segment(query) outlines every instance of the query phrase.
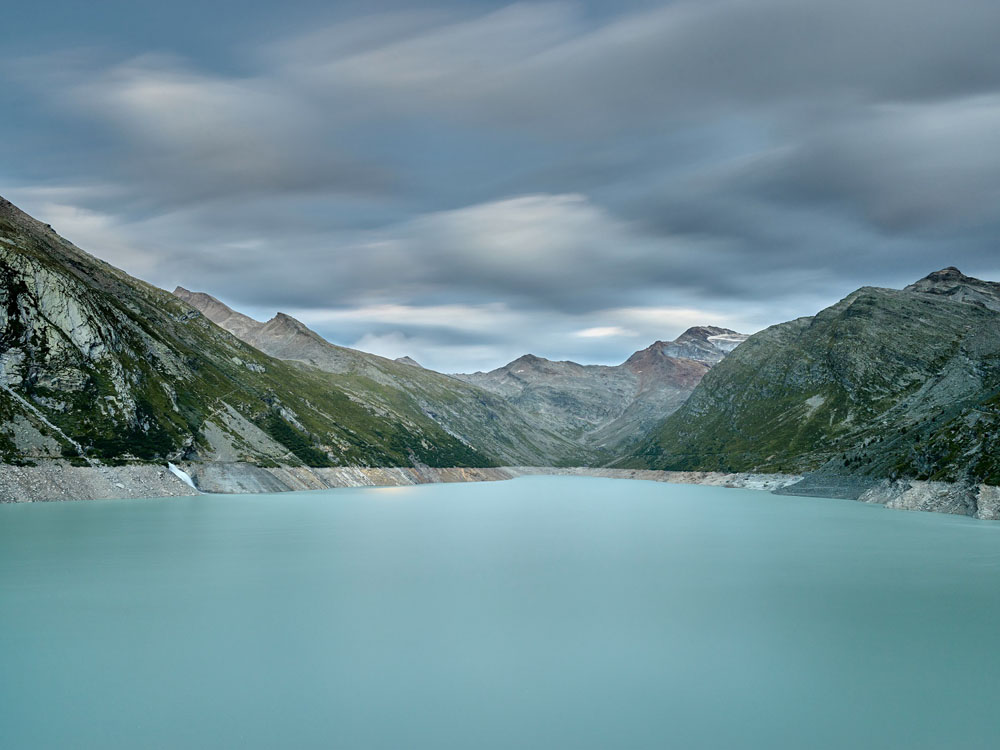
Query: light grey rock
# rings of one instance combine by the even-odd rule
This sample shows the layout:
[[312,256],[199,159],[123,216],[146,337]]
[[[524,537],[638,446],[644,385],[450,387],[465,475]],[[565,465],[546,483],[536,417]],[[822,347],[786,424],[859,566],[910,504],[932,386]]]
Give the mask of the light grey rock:
[[189,487],[167,471],[165,466],[151,465],[104,466],[96,467],[71,465],[64,461],[40,460],[33,466],[18,466],[0,463],[0,503],[23,502],[122,499],[197,495],[197,491]]
[[976,500],[976,517],[983,520],[1000,520],[1000,487],[983,484],[978,485],[978,492]]
[[893,509],[944,513],[973,516],[977,516],[977,489],[957,483],[904,480],[881,483],[862,494],[859,499],[862,502],[881,504]]

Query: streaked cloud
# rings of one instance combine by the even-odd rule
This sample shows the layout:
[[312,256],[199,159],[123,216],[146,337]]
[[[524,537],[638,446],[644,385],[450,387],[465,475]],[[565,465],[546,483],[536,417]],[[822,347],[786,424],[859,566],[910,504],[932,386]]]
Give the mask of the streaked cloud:
[[715,324],[746,331],[817,310],[863,284],[900,286],[936,268],[955,264],[970,274],[1000,278],[995,242],[1000,184],[1000,58],[995,51],[1000,5],[992,0],[946,3],[941,0],[715,0],[711,2],[444,2],[428,8],[386,1],[357,5],[306,3],[289,10],[251,0],[236,17],[202,3],[200,27],[187,25],[186,0],[173,15],[153,14],[137,3],[114,13],[20,6],[1,53],[10,101],[0,131],[8,148],[0,191],[86,249],[157,284],[203,289],[255,314],[292,311],[338,342],[408,354],[444,370],[494,366],[527,350],[544,356],[616,362],[648,339],[672,337],[691,324]]
[[583,338],[631,337],[638,336],[637,332],[617,326],[598,326],[576,331],[574,335]]

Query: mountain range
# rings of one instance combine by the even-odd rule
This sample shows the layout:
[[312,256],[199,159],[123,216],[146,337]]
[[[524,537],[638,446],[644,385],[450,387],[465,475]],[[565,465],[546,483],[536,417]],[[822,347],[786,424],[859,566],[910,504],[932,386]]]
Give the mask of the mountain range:
[[[338,386],[349,390],[359,400],[371,399],[371,382],[397,393],[399,398],[413,399],[424,414],[450,433],[505,464],[602,464],[621,454],[621,446],[631,443],[680,406],[707,371],[746,336],[727,329],[711,327],[691,328],[675,341],[655,343],[618,366],[582,365],[570,361],[554,362],[529,354],[488,373],[446,375],[422,368],[411,357],[394,360],[332,344],[299,321],[281,312],[263,323],[235,311],[211,295],[178,287],[173,294],[191,305],[223,329],[270,356],[328,373]],[[353,387],[347,375],[365,379],[361,388]]]
[[968,277],[955,268],[945,268],[901,290],[864,287],[816,315],[773,326],[749,338],[707,375],[681,408],[667,418],[623,464],[662,469],[813,473],[812,482],[821,484],[831,477],[854,480],[859,491],[875,480],[905,478],[1000,485],[1000,284]]
[[[181,299],[135,279],[80,250],[4,200],[0,204],[0,456],[6,463],[58,458],[90,465],[128,461],[241,461],[261,465],[373,465],[490,466],[497,459],[446,430],[422,411],[418,403],[356,376],[334,382],[324,372],[271,357],[228,333]],[[531,447],[534,434],[517,444]]]
[[[263,324],[234,311],[212,297],[178,288],[174,295],[133,278],[77,248],[3,199],[0,203],[0,460],[9,464],[54,460],[93,466],[127,462],[245,463],[260,466],[494,466],[499,464],[566,465],[593,463],[611,455],[553,422],[549,425],[501,394],[460,378],[430,371],[412,361],[395,361],[332,344],[293,318],[280,313]],[[695,361],[663,357],[665,374],[673,362],[678,375],[665,388],[687,394],[708,367]],[[624,367],[607,369],[632,389],[631,395],[606,413],[610,422],[652,387]]]
[[968,486],[1000,486],[1000,286],[945,267],[900,290],[865,286],[817,314],[770,327],[751,336],[716,327],[693,327],[673,341],[658,341],[615,366],[577,364],[527,354],[490,372],[443,374],[425,368],[409,357],[392,360],[333,344],[283,312],[262,323],[238,312],[208,294],[178,288],[171,294],[130,276],[79,249],[46,226],[0,198],[0,468],[40,464],[91,467],[183,463],[196,478],[207,466],[275,468],[576,466],[685,471],[780,473],[806,476],[792,491],[860,498],[878,483],[924,481]]
[[332,344],[296,319],[280,312],[267,322],[259,322],[235,311],[206,293],[197,293],[178,287],[173,294],[228,333],[260,351],[309,372],[349,395],[357,403],[381,414],[417,414],[488,458],[491,464],[577,463],[586,461],[588,454],[575,442],[552,430],[541,430],[520,411],[498,396],[449,376],[416,366],[414,362],[398,361]]
[[460,374],[456,377],[502,396],[521,410],[539,428],[570,436],[606,459],[613,458],[681,405],[712,366],[716,364],[746,336],[727,329],[712,327],[696,327],[688,330],[675,341],[659,341],[636,353],[618,366],[582,365],[567,361],[554,362],[534,355],[525,355],[502,367],[486,373]]

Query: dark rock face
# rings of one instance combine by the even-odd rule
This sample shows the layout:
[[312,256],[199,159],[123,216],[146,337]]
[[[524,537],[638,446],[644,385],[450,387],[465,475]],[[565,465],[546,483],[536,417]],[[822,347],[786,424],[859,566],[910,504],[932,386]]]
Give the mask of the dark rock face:
[[774,326],[751,337],[705,377],[682,408],[666,420],[636,453],[630,463],[657,468],[803,472],[819,470],[829,484],[863,488],[873,480],[902,478],[998,484],[1000,475],[1000,284],[972,279],[949,267],[902,290],[863,288],[815,316]]

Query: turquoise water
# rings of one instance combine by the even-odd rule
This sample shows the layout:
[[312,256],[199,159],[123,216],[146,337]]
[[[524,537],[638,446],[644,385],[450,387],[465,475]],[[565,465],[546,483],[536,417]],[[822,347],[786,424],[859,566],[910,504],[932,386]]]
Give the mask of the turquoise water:
[[1000,525],[955,517],[900,512],[844,501],[778,497],[762,492],[573,477],[539,477],[507,482],[270,495],[0,506],[0,748],[343,748],[444,749],[701,748],[994,748],[1000,736]]

